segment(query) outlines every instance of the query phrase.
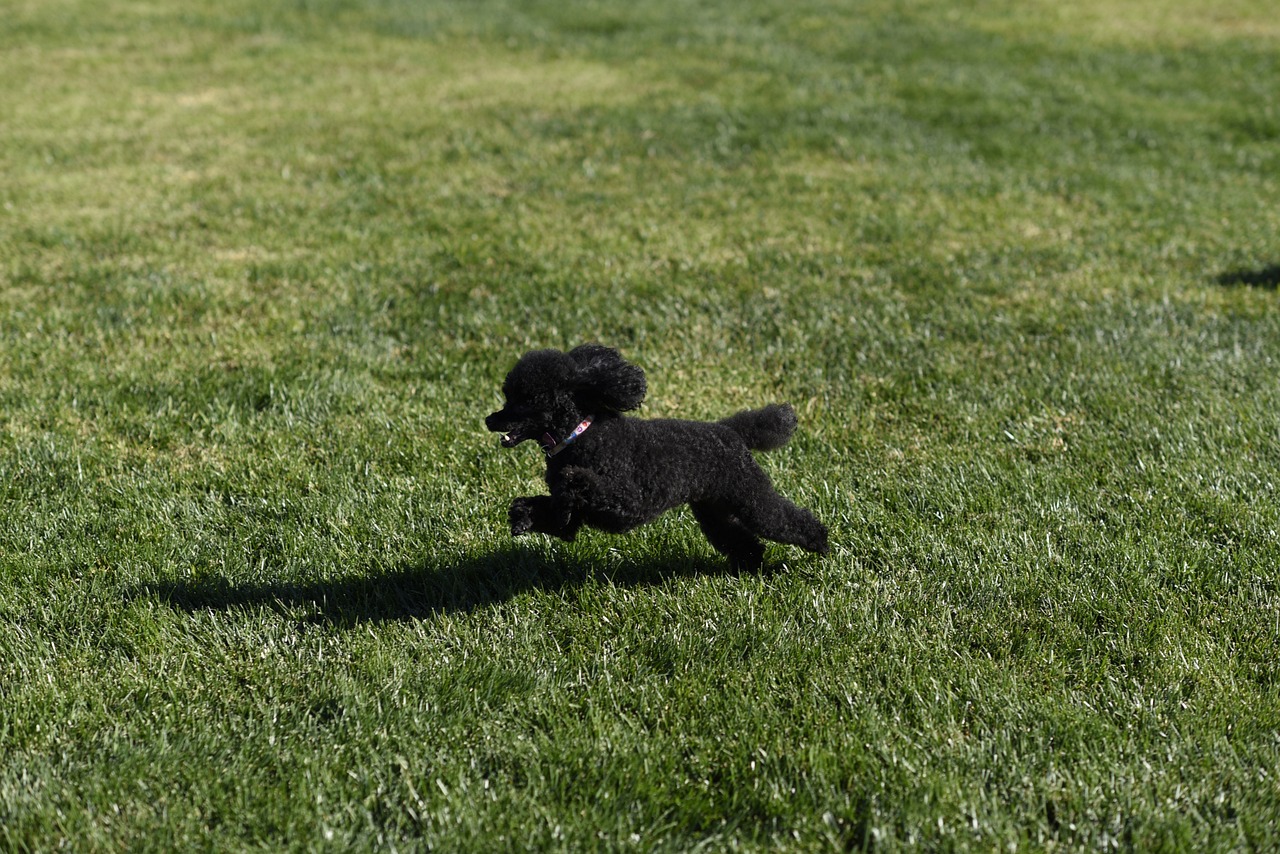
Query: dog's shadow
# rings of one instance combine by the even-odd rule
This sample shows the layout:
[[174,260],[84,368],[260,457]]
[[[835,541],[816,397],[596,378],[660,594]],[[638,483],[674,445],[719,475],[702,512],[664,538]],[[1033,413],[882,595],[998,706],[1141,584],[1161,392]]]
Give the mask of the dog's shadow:
[[347,626],[367,622],[429,619],[448,614],[465,613],[506,602],[528,591],[552,591],[583,585],[596,578],[623,587],[656,586],[677,578],[739,574],[719,558],[690,556],[623,562],[605,569],[594,568],[530,547],[512,545],[496,550],[414,565],[384,573],[372,569],[336,578],[299,583],[286,581],[238,582],[219,576],[151,582],[132,588],[126,598],[156,600],[188,612],[267,608],[301,618],[305,622]]
[[1227,287],[1249,287],[1264,290],[1277,290],[1280,286],[1280,264],[1254,269],[1241,269],[1225,272],[1216,277],[1217,284]]

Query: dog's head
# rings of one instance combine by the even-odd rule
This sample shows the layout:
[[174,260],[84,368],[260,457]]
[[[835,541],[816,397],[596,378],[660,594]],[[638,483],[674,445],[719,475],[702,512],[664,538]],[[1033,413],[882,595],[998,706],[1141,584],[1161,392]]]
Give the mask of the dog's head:
[[502,446],[513,447],[528,439],[563,438],[587,417],[636,409],[646,394],[645,376],[641,369],[625,361],[616,350],[599,344],[586,344],[567,352],[549,349],[533,351],[523,355],[507,376],[503,386],[505,406],[487,417],[485,423],[488,430],[503,433]]

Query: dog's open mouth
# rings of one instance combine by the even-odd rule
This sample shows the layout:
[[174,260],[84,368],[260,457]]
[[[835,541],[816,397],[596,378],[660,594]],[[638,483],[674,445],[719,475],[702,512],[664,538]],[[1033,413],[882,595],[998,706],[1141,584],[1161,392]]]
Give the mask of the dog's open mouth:
[[533,438],[533,432],[529,426],[526,425],[522,426],[514,426],[509,430],[501,435],[500,439],[500,443],[503,448],[513,448],[528,439]]
[[501,410],[492,414],[485,419],[486,429],[492,432],[502,433],[500,438],[501,446],[505,448],[512,448],[530,437],[528,426],[523,426],[518,419],[508,417],[506,412]]

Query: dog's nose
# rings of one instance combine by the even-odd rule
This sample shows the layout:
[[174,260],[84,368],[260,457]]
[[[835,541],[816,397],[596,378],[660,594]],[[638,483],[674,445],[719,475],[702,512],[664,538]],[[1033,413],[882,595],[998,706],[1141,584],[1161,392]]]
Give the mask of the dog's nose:
[[497,424],[497,419],[502,415],[501,411],[498,411],[491,414],[485,418],[485,424],[487,429],[491,431],[499,431],[501,428]]

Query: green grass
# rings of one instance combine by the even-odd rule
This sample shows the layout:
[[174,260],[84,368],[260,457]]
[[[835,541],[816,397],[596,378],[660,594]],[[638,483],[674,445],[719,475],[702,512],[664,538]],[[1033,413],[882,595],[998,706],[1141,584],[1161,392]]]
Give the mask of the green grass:
[[[0,16],[0,641],[0,848],[7,850],[827,850],[831,848],[1264,850],[1280,846],[1280,104],[1280,30],[1267,0],[723,2],[99,2],[18,0]],[[615,344],[649,373],[647,416],[720,417],[739,408],[788,399],[802,416],[796,440],[763,460],[781,489],[829,522],[835,550],[825,559],[774,546],[764,574],[730,575],[682,511],[624,538],[588,533],[572,544],[506,536],[505,503],[540,485],[535,451],[503,452],[482,428],[506,369],[523,350],[592,340]]]

